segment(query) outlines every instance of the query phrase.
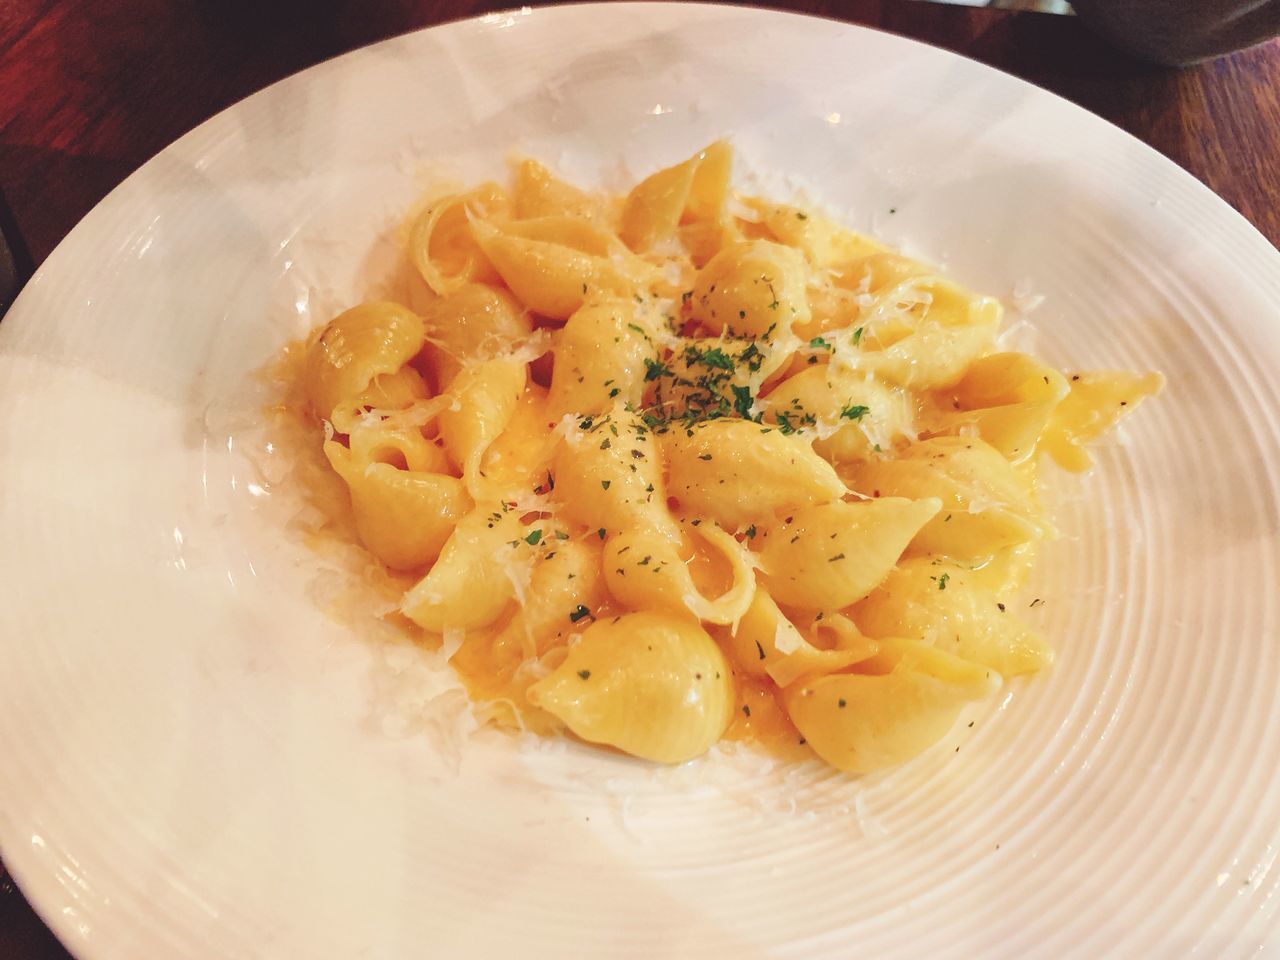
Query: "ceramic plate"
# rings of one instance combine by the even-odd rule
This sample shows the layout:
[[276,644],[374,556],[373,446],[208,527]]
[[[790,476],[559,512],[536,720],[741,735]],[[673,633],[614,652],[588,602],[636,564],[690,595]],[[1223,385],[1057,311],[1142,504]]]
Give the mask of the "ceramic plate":
[[[305,71],[227,110],[159,154],[106,199],[60,244],[0,327],[0,838],[4,858],[32,902],[72,951],[86,958],[195,957],[618,956],[1246,956],[1280,950],[1280,492],[1280,255],[1240,217],[1175,165],[1094,116],[1018,80],[933,48],[853,26],[746,8],[611,4],[497,14],[394,39]],[[1054,670],[1022,682],[908,767],[860,779],[728,750],[671,771],[562,742],[540,745],[467,729],[465,704],[423,653],[363,621],[322,612],[349,579],[300,541],[294,494],[254,425],[261,396],[250,375],[278,348],[382,283],[394,226],[429,178],[498,176],[513,149],[539,156],[567,175],[615,188],[720,136],[734,141],[742,185],[809,200],[1010,303],[1016,336],[1062,367],[1160,369],[1167,392],[1138,411],[1089,477],[1055,479],[1055,516],[1065,536],[1044,551],[1025,613],[1058,647]]]

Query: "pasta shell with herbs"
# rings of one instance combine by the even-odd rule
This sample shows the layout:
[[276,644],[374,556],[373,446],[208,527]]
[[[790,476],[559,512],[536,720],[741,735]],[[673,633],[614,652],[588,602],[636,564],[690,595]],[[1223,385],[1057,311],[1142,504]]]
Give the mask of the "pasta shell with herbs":
[[1031,456],[1054,411],[1070,391],[1067,382],[1061,374],[1031,356],[1015,353],[998,353],[982,358],[971,365],[959,382],[938,398],[941,410],[932,429],[936,432],[976,434],[1012,463],[1021,463]]
[[555,363],[550,389],[550,408],[553,416],[559,417],[568,414],[603,414],[619,403],[636,406],[641,403],[646,383],[646,371],[656,362],[658,351],[651,319],[631,300],[610,299],[586,304],[572,315],[556,336]]
[[404,595],[400,608],[402,613],[427,631],[437,633],[486,627],[496,621],[516,595],[518,585],[530,578],[538,555],[537,540],[530,540],[516,513],[505,508],[505,504],[482,504],[459,521],[441,550],[439,558],[426,575]]
[[834,768],[862,774],[898,764],[919,754],[946,735],[965,704],[987,698],[1000,688],[1000,675],[929,648],[909,646],[898,652],[898,663],[885,674],[855,673],[833,674],[787,687],[783,696],[793,722],[817,754]]
[[1163,388],[1165,380],[1162,374],[1108,371],[1071,375],[1069,393],[1056,408],[1042,438],[1042,445],[1057,463],[1065,469],[1077,472],[1087,470],[1093,459],[1084,446],[1113,427],[1120,419],[1133,411],[1141,400],[1158,394]]
[[868,374],[832,363],[810,366],[780,383],[768,394],[766,420],[789,432],[799,430],[814,435],[813,450],[831,464],[849,463],[870,459],[883,452],[893,450],[900,440],[913,437],[914,407],[906,391],[886,384]]
[[886,498],[872,501],[837,502],[801,508],[765,530],[759,538],[763,580],[773,597],[781,603],[812,610],[843,608],[864,598],[890,573],[905,548],[941,507],[937,499]]
[[679,763],[701,755],[720,739],[734,710],[734,693],[728,664],[716,643],[695,620],[660,613],[638,612],[592,623],[553,674],[529,688],[529,701],[561,719],[574,734],[590,742],[610,745],[635,756],[667,763]]
[[603,560],[605,579],[613,596],[629,608],[660,609],[680,613],[686,612],[707,623],[724,624],[736,622],[747,610],[752,598],[756,582],[750,553],[731,536],[709,521],[694,528],[721,557],[728,568],[728,587],[716,596],[707,596],[699,588],[679,549],[679,540],[652,528],[638,527],[622,532],[608,541]]
[[774,428],[744,420],[716,419],[662,435],[668,470],[668,494],[680,502],[681,508],[698,516],[710,517],[728,529],[746,528],[750,523],[773,521],[776,512],[837,499],[847,491],[831,465],[816,454],[804,437],[785,434]]
[[727,247],[710,260],[700,271],[690,299],[691,316],[713,333],[740,337],[777,338],[788,334],[793,326],[808,323],[810,311],[806,293],[808,269],[803,256],[790,247],[765,240],[753,240]]
[[987,557],[1006,547],[1043,538],[1053,532],[1031,499],[1030,485],[999,452],[978,438],[938,437],[913,444],[896,459],[879,459],[854,466],[844,475],[857,492],[874,497],[936,498],[941,510],[916,536],[911,547],[916,554],[933,554],[957,558]]
[[780,609],[764,587],[757,587],[750,606],[736,623],[717,632],[723,646],[730,650],[738,670],[751,677],[772,679],[779,687],[785,687],[804,677],[834,673],[867,659],[878,651],[877,644],[853,633],[830,647],[816,647]]
[[591,529],[601,529],[610,534],[633,528],[661,530],[670,538],[678,538],[675,522],[667,509],[661,450],[652,431],[639,415],[616,405],[610,412],[600,417],[583,417],[564,426],[564,436],[556,455],[557,490],[567,516]]
[[553,648],[567,643],[569,638],[588,624],[596,611],[606,608],[608,599],[601,572],[601,546],[588,540],[559,539],[556,532],[544,533],[551,547],[540,554],[534,563],[529,585],[519,609],[492,643],[496,658],[509,666],[512,673],[524,662],[537,659]]
[[855,607],[853,615],[859,626],[871,637],[909,637],[996,671],[1006,678],[1043,669],[1053,661],[1052,649],[1013,610],[1010,602],[1002,601],[965,567],[928,558],[918,558],[902,562],[875,591]]

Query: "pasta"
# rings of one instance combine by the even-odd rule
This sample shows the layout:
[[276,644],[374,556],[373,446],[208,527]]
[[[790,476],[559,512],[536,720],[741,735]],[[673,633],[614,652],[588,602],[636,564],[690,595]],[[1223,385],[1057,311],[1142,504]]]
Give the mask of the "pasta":
[[1070,471],[1090,466],[1086,446],[1163,385],[1160,374],[1060,372],[1040,358],[997,349],[1002,305],[809,209],[731,192],[732,149],[722,141],[646,178],[621,198],[573,186],[533,159],[518,163],[510,190],[494,182],[435,200],[407,224],[405,256],[423,282],[411,308],[391,302],[362,303],[338,315],[304,343],[290,402],[348,496],[353,532],[373,559],[406,583],[396,616],[442,649],[492,723],[580,739],[656,762],[683,763],[728,737],[812,755],[841,770],[862,773],[909,760],[945,736],[964,707],[1052,663],[1051,646],[1010,609],[1040,543],[1057,535],[1039,499],[1037,472],[1043,453]]

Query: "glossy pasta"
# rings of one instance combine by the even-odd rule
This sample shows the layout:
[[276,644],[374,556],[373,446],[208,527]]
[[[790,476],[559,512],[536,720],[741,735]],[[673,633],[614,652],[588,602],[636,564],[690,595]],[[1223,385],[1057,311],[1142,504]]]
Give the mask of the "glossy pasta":
[[989,697],[1009,679],[1046,668],[1053,653],[1011,604],[1040,541],[1057,535],[1036,494],[1042,452],[1072,471],[1090,465],[1084,446],[1162,386],[1159,374],[1062,373],[1038,358],[997,348],[1002,305],[809,209],[732,193],[730,146],[718,142],[615,197],[568,185],[533,159],[519,163],[510,189],[491,183],[431,201],[406,228],[406,257],[421,282],[415,308],[379,301],[351,307],[307,340],[293,397],[350,501],[352,529],[367,552],[408,584],[397,612],[439,646],[493,722],[604,745],[651,761],[681,763],[728,737],[813,754],[843,771],[864,772],[909,760],[945,735],[965,705]]

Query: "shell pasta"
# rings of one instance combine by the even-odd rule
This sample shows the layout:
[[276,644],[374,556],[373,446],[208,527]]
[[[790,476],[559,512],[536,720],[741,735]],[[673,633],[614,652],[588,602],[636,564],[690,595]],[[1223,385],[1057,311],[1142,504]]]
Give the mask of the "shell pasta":
[[718,142],[614,197],[568,184],[533,159],[517,164],[510,188],[491,183],[432,201],[407,224],[405,260],[414,272],[414,309],[391,301],[356,304],[313,333],[302,347],[290,400],[350,501],[351,530],[367,553],[406,585],[394,615],[444,650],[485,718],[499,725],[576,738],[656,762],[682,763],[728,737],[819,758],[842,771],[865,772],[911,759],[947,734],[964,705],[990,697],[1010,678],[1046,668],[1053,652],[1011,606],[1040,542],[1057,534],[1039,500],[1035,478],[1044,454],[1071,471],[1091,464],[1085,446],[1163,385],[1160,374],[1062,373],[1036,357],[997,349],[1002,305],[809,209],[733,193],[731,147]]

